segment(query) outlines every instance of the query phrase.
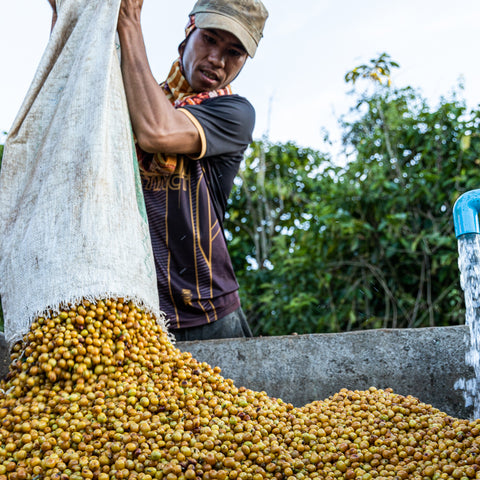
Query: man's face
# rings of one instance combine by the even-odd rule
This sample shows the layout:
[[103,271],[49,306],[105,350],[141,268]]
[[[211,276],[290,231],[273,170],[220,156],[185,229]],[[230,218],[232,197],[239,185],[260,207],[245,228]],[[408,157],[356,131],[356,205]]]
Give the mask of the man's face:
[[232,34],[223,30],[215,29],[201,29],[197,28],[189,36],[185,44],[179,48],[182,59],[184,74],[192,89],[196,92],[210,91],[225,87],[236,77],[244,65],[248,55],[240,41]]

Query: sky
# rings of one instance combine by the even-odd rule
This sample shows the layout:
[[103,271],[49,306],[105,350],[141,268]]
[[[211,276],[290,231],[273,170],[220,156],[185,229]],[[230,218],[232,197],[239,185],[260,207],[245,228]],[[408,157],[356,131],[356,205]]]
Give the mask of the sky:
[[[265,137],[274,142],[292,141],[301,146],[324,151],[331,149],[324,141],[324,131],[328,132],[335,147],[341,143],[338,119],[355,104],[350,85],[345,84],[344,77],[348,71],[385,52],[401,66],[393,71],[392,82],[396,87],[413,86],[434,106],[442,96],[448,96],[462,82],[464,86],[463,94],[469,108],[476,108],[480,102],[480,66],[478,50],[480,4],[478,0],[336,0],[263,0],[270,14],[255,58],[249,59],[240,75],[233,84],[234,91],[248,98],[256,109],[257,117],[254,139]],[[0,132],[9,130],[22,103],[48,41],[50,26],[51,10],[47,0],[12,0],[3,3],[0,18],[1,65],[0,70]],[[144,0],[142,22],[151,69],[159,83],[163,80],[177,54],[177,46],[183,38],[186,21],[193,4],[192,0]]]

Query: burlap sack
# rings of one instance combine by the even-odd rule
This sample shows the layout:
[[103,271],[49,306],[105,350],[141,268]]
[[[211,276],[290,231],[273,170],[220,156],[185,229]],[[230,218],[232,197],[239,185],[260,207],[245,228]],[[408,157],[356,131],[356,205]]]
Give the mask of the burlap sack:
[[107,297],[122,297],[133,300],[150,311],[162,322],[158,299],[153,258],[119,61],[116,26],[120,0],[58,0],[58,20],[30,88],[6,140],[0,179],[0,294],[4,310],[6,339],[10,344],[23,336],[36,316],[85,298],[91,300]]

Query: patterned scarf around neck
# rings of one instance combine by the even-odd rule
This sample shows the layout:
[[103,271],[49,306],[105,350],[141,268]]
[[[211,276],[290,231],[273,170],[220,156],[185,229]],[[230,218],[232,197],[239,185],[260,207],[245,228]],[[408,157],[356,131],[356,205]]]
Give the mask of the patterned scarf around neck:
[[[173,64],[165,82],[164,81],[161,85],[168,99],[175,108],[179,108],[188,105],[198,105],[207,99],[225,95],[232,95],[232,90],[230,84],[223,88],[211,91],[197,93],[193,91],[182,71],[181,58],[177,58]],[[175,171],[177,162],[177,155],[167,155],[160,153],[152,154],[148,154],[137,148],[137,154],[141,170],[146,171],[152,169],[147,167],[146,159],[150,165],[152,159],[155,164],[154,169],[156,175],[161,174],[171,174]],[[185,29],[185,39],[196,29],[194,16],[192,14]]]

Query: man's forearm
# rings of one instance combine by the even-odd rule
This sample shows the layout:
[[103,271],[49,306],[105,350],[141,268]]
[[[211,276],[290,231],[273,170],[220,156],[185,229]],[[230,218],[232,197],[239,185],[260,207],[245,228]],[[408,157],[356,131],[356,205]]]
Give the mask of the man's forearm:
[[174,153],[196,153],[200,146],[195,140],[198,133],[182,113],[176,111],[170,103],[162,89],[154,78],[149,65],[140,24],[139,18],[120,18],[118,27],[121,49],[122,72],[129,110],[133,128],[138,142],[142,149],[153,152]]
[[158,132],[162,125],[168,121],[164,112],[170,106],[168,101],[154,78],[149,65],[140,26],[130,22],[130,24],[119,26],[118,30],[121,46],[121,65],[124,84],[132,125],[138,140],[142,142],[144,138],[148,138]]

